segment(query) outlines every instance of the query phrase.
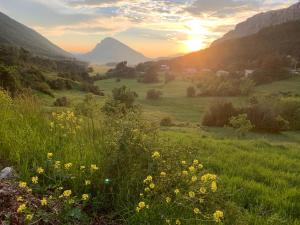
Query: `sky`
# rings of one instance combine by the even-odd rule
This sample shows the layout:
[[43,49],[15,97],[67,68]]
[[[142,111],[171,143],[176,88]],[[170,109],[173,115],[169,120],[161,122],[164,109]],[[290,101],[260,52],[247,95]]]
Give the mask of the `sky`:
[[198,50],[207,47],[213,41],[232,29],[238,23],[257,13],[286,7],[299,1],[297,0],[0,0],[0,11],[37,31],[54,43],[67,51],[74,53],[85,53],[94,48],[96,44],[106,37],[112,37],[117,39],[149,57],[171,56]]

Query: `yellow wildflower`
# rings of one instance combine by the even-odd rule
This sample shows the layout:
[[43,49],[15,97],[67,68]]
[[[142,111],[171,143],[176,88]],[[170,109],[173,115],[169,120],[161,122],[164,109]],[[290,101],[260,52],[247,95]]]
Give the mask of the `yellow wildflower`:
[[190,198],[194,198],[195,196],[195,192],[191,191],[188,193],[188,194]]
[[174,193],[177,195],[181,192],[180,191],[179,189],[175,189]]
[[32,214],[28,214],[28,216],[27,214],[25,220],[27,221],[31,221],[33,219],[33,215]]
[[199,191],[200,191],[201,194],[205,194],[206,192],[206,188],[205,187],[201,187]]
[[188,168],[190,172],[195,172],[195,167],[193,166],[191,166]]
[[195,214],[199,214],[200,212],[199,208],[194,208],[194,210],[193,210]]
[[181,221],[178,219],[177,219],[175,224],[177,225],[181,225]]
[[44,197],[43,197],[40,202],[41,202],[41,204],[42,206],[46,206],[48,203],[46,198]]
[[167,219],[165,220],[167,224],[171,224],[171,223],[170,219]]
[[99,169],[95,164],[91,164],[91,171],[95,171]]
[[26,188],[27,187],[27,183],[25,182],[19,182],[19,187],[22,188]]
[[152,176],[148,175],[150,176],[145,177],[147,178],[143,180],[145,181],[142,182],[147,183],[153,182],[151,181],[153,180]]
[[186,161],[182,160],[184,161],[181,161],[182,166],[183,165],[186,165]]
[[141,209],[138,207],[136,207],[136,212],[138,212],[139,213]]
[[80,166],[80,168],[81,172],[83,170],[85,170],[85,166]]
[[25,201],[24,200],[22,196],[18,196],[17,199],[18,203],[19,202]]
[[85,184],[86,186],[91,185],[91,181],[89,180],[85,180]]
[[22,204],[18,207],[17,212],[17,213],[21,213],[25,211],[23,210],[26,210],[27,206],[26,208],[26,204]]
[[50,161],[52,159],[53,155],[53,153],[47,153],[47,157]]
[[216,180],[217,176],[214,174],[206,173],[208,174],[206,174],[201,177],[201,181],[203,182],[212,181]]
[[66,190],[63,192],[63,196],[66,197],[70,197],[70,196],[72,193],[72,191],[70,190]]
[[221,221],[224,217],[224,215],[222,211],[219,210],[215,211],[215,213],[213,215],[214,220],[216,223],[220,223]]
[[30,193],[32,193],[32,189],[31,188],[27,188],[27,192]]
[[66,163],[65,165],[64,163],[64,167],[67,171],[68,170],[74,165],[71,163]]
[[160,158],[160,153],[158,151],[154,151],[156,152],[153,152],[152,157],[153,159],[157,159]]
[[199,169],[202,169],[203,167],[202,163],[201,165],[200,163],[198,166]]
[[170,197],[166,197],[166,199],[165,199],[167,203],[170,203],[171,202],[171,198]]
[[61,165],[61,162],[59,161],[55,161],[54,166],[55,169],[59,169]]
[[85,201],[87,201],[89,199],[89,195],[87,194],[83,194],[82,196],[82,200]]
[[161,172],[160,175],[161,177],[165,177],[166,176],[166,172]]
[[191,180],[193,181],[191,182],[196,182],[198,178],[196,177],[198,176],[193,176]]
[[194,165],[198,165],[199,163],[199,161],[195,159],[193,162]]
[[155,185],[156,184],[152,183],[148,186],[152,189],[156,188],[155,187]]
[[217,185],[216,181],[213,181],[211,184],[211,188],[212,192],[216,192],[217,190]]
[[138,203],[138,207],[141,209],[145,208],[146,206],[145,202],[141,201],[143,202],[140,202]]
[[31,180],[33,184],[37,184],[38,182],[38,178],[39,177],[35,176],[31,178]]
[[182,175],[185,176],[189,175],[188,174],[188,171],[184,170],[183,172],[182,170]]
[[38,174],[43,174],[44,173],[44,169],[42,167],[38,167],[36,171]]
[[148,187],[143,190],[146,192],[150,192],[150,187],[149,189]]

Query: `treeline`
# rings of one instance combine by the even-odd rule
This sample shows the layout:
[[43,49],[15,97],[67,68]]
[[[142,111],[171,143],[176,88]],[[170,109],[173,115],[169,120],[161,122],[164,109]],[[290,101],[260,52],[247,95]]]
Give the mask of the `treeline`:
[[300,102],[298,98],[290,97],[286,98],[280,97],[268,96],[259,98],[253,97],[249,100],[249,105],[242,107],[236,107],[230,102],[224,101],[220,101],[213,104],[209,109],[204,116],[202,121],[202,125],[206,126],[219,127],[230,126],[230,121],[233,117],[237,117],[239,115],[246,114],[248,119],[253,126],[253,131],[262,131],[276,133],[283,131],[290,130],[300,130]]
[[[0,86],[8,91],[13,95],[25,88],[30,88],[44,93],[53,96],[51,89],[60,90],[76,88],[86,91],[92,92],[95,94],[101,94],[101,91],[97,87],[93,85],[93,79],[90,78],[89,73],[90,69],[87,63],[78,61],[71,59],[63,59],[59,60],[35,56],[25,49],[7,45],[0,45]],[[49,79],[43,74],[52,72],[58,75],[58,78],[54,79]]]

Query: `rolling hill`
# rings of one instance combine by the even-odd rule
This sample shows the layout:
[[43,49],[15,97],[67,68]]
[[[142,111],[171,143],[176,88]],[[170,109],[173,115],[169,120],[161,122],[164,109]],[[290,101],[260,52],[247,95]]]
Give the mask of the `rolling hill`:
[[123,61],[127,61],[129,65],[130,64],[137,64],[143,62],[151,60],[142,54],[134,50],[128,46],[117,40],[113,38],[106,38],[103,40],[98,44],[96,46],[91,52],[81,55],[76,56],[78,59],[86,61],[97,64],[115,63]]
[[16,21],[4,14],[0,12],[0,44],[10,45],[18,47],[21,47],[38,56],[48,57],[53,58],[69,58],[74,57],[70,54],[52,43],[44,37],[32,29]]

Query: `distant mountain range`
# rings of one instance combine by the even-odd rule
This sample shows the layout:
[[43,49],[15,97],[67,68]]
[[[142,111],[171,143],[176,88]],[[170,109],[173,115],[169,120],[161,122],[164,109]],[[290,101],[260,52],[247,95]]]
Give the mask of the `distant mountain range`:
[[134,50],[128,46],[117,40],[109,37],[103,40],[98,44],[96,46],[91,52],[77,56],[78,59],[98,64],[103,64],[116,62],[127,61],[128,63],[129,64],[134,65],[143,62],[149,61],[151,59],[146,57],[143,54],[138,52]]
[[285,23],[291,21],[300,20],[300,2],[284,9],[270,11],[258,14],[252,17],[251,17],[245,21],[236,25],[235,29],[231,31],[226,34],[220,39],[215,41],[212,45],[224,42],[224,41],[232,39],[237,38],[248,36],[254,34],[258,32],[262,29],[268,27]]
[[31,29],[0,12],[0,44],[5,44],[24,48],[25,49],[38,56],[41,56],[53,58],[69,58],[74,57],[70,54],[52,43],[44,37],[32,29]]

